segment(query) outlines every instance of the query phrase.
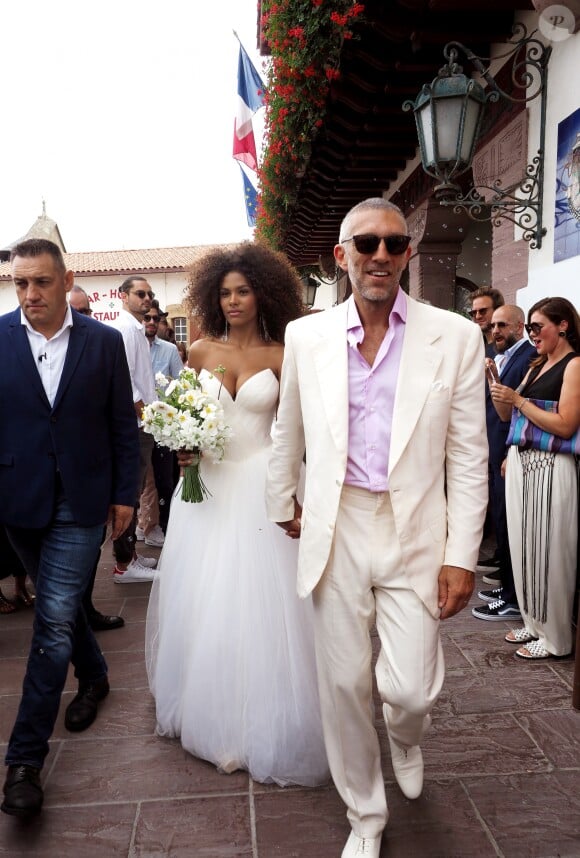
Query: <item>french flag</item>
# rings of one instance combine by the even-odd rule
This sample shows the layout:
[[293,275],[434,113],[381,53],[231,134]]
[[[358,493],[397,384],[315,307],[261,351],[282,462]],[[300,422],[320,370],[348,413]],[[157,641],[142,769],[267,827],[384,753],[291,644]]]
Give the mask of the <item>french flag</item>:
[[234,127],[233,157],[246,165],[250,170],[257,171],[257,155],[252,123],[252,118],[255,112],[264,105],[264,85],[259,75],[240,42],[238,69],[238,91],[237,108]]

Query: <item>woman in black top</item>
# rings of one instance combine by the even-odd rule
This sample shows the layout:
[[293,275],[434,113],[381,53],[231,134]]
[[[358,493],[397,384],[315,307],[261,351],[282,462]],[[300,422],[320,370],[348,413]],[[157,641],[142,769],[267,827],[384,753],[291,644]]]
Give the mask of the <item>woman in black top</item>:
[[[568,655],[572,648],[572,617],[578,557],[579,456],[559,449],[563,440],[572,438],[580,427],[580,320],[574,306],[564,298],[546,298],[536,303],[529,311],[527,330],[538,354],[517,391],[497,383],[491,384],[491,396],[500,418],[508,420],[513,409],[544,432],[554,436],[550,451],[530,448],[529,443],[516,437],[508,452],[506,472],[506,501],[509,539],[517,597],[525,628],[511,630],[506,636],[507,642],[521,644],[517,656],[529,659]],[[548,411],[531,400],[557,403],[557,410]]]

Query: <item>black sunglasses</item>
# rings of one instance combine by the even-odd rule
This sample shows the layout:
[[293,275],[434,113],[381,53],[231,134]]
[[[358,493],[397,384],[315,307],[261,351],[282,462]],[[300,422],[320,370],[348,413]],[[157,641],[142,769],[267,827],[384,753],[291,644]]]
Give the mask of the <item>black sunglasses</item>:
[[525,328],[529,336],[532,334],[536,335],[540,334],[541,330],[543,329],[544,325],[539,323],[533,323],[529,324],[525,324]]
[[92,309],[88,308],[83,308],[81,309],[77,309],[77,312],[83,315],[90,316],[92,315]]
[[493,307],[483,308],[473,309],[468,311],[468,315],[473,319],[479,315],[484,315],[493,310]]
[[491,324],[491,328],[497,328],[502,329],[508,327],[508,323],[504,321],[499,321],[497,322],[492,322]]
[[379,236],[375,234],[359,234],[348,238],[342,239],[341,243],[349,241],[353,241],[355,247],[358,252],[365,255],[371,254],[377,251],[381,242],[384,241],[387,252],[392,255],[402,255],[407,249],[411,240],[411,236],[400,234],[385,236]]
[[141,300],[145,299],[147,297],[151,299],[155,298],[155,293],[142,290],[136,290],[129,294],[131,294],[135,295]]
[[145,322],[152,322],[159,323],[160,319],[160,317],[156,315],[153,315],[147,314],[143,317]]

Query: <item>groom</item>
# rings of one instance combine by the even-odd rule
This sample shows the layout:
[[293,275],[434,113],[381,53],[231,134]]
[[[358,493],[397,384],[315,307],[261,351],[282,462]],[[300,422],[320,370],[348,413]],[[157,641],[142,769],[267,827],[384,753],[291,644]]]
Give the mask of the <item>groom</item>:
[[[354,295],[334,309],[293,322],[287,328],[280,401],[267,486],[268,514],[293,538],[301,537],[297,587],[302,598],[312,593],[315,615],[316,650],[325,741],[333,780],[345,804],[352,831],[341,856],[378,856],[388,813],[373,709],[370,628],[375,623],[382,644],[375,670],[397,783],[408,798],[419,797],[423,783],[423,763],[420,744],[445,677],[438,625],[465,607],[473,590],[475,568],[487,501],[487,451],[482,373],[483,347],[479,330],[458,315],[413,301],[401,291],[399,280],[411,254],[404,215],[396,206],[380,198],[361,201],[345,217],[334,253],[337,263],[349,276]],[[307,475],[302,515],[294,500],[305,450]]]

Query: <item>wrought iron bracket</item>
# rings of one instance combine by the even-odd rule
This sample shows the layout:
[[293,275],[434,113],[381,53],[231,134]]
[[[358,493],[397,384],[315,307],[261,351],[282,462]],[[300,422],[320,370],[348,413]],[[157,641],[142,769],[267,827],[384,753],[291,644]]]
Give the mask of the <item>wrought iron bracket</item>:
[[[486,101],[508,100],[525,104],[540,96],[540,131],[539,149],[521,180],[508,188],[502,188],[499,179],[491,185],[477,185],[465,193],[449,178],[466,170],[465,164],[460,171],[448,162],[439,166],[426,168],[423,150],[422,155],[425,171],[439,180],[439,184],[435,189],[435,196],[442,205],[451,206],[455,212],[464,212],[474,221],[491,221],[495,226],[503,219],[509,220],[522,230],[523,236],[532,249],[540,248],[546,231],[543,222],[544,167],[548,64],[552,49],[541,42],[533,31],[529,36],[524,24],[516,24],[507,51],[496,58],[512,60],[511,79],[515,87],[525,91],[525,95],[518,97],[500,88],[483,61],[490,58],[480,58],[464,45],[455,41],[447,43],[443,52],[448,64],[439,71],[437,80],[461,73],[461,67],[456,64],[460,53],[464,56],[487,83]],[[422,93],[415,102],[405,102],[403,110],[413,109],[417,120],[417,111]],[[491,196],[482,196],[481,190],[490,192]],[[430,88],[425,86],[422,94]]]

